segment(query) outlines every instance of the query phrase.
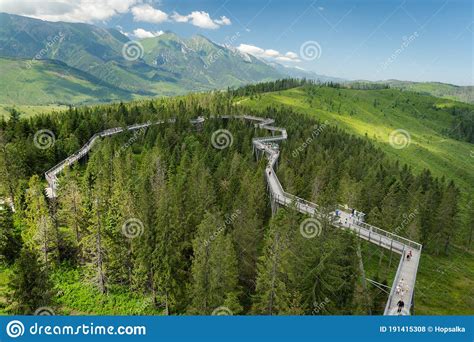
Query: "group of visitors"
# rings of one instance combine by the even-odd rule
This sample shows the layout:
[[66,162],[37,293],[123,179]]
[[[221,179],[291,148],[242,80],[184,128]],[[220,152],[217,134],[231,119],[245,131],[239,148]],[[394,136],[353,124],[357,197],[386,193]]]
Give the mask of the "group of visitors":
[[399,282],[396,287],[396,294],[400,295],[400,299],[397,304],[398,310],[397,308],[397,313],[400,314],[403,309],[405,304],[403,298],[407,291],[408,291],[408,287],[403,278],[399,281]]

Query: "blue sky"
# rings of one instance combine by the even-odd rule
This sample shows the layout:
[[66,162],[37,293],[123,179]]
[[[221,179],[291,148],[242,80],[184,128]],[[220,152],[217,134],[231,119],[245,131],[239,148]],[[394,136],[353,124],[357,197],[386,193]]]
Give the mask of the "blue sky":
[[[200,33],[219,43],[228,43],[262,58],[336,77],[373,80],[396,79],[418,81],[437,81],[463,85],[474,84],[473,60],[474,56],[474,12],[472,0],[307,0],[284,1],[280,0],[174,0],[151,1],[147,0],[96,0],[95,8],[91,8],[86,0],[62,0],[60,8],[55,6],[57,1],[39,1],[3,0],[0,6],[0,11],[33,16],[49,20],[81,21],[103,26],[118,27],[132,38],[158,34],[162,31],[170,30],[185,37]],[[302,46],[313,46],[315,55],[305,55]]]

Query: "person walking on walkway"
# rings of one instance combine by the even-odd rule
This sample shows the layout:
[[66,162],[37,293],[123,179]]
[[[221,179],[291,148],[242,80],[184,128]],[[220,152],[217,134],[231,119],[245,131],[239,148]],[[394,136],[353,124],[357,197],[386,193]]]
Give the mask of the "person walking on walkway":
[[404,303],[403,299],[400,299],[397,304],[398,308],[397,313],[401,313],[401,312],[404,307]]
[[399,284],[402,288],[404,286],[405,282],[403,278],[399,281]]

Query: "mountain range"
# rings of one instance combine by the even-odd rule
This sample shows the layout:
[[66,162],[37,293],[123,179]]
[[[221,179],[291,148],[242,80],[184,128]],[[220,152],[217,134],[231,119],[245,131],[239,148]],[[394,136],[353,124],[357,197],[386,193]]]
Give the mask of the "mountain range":
[[[290,77],[311,79],[323,82],[349,82],[342,79],[322,75],[295,67],[289,67],[261,59],[230,46],[220,45],[201,35],[183,38],[172,32],[166,32],[156,37],[147,38],[136,41],[115,29],[80,23],[50,22],[22,16],[0,13],[0,71],[2,79],[0,86],[0,105],[20,105],[83,104],[135,99],[147,96],[168,96],[182,94],[193,91],[204,91]],[[430,93],[436,96],[444,96],[467,101],[473,101],[472,88],[449,86],[426,85],[419,83],[393,81],[390,85],[399,88]]]
[[[300,77],[325,80],[331,79],[309,72],[305,75],[304,71],[264,61],[252,55],[243,53],[232,47],[217,44],[202,35],[196,35],[186,39],[171,32],[167,32],[155,37],[134,41],[115,29],[79,23],[51,22],[15,15],[0,13],[0,69],[4,80],[0,99],[0,103],[13,104],[46,104],[55,103],[74,104],[135,98],[140,96],[175,95],[193,91],[200,91],[223,88],[256,82],[288,77],[295,73]],[[35,88],[25,92],[32,84]]]

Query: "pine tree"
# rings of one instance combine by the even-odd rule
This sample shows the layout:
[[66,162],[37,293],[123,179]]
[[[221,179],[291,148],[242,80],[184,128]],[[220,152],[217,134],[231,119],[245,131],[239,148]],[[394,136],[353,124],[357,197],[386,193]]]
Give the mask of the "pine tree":
[[232,233],[233,239],[237,254],[237,259],[239,262],[239,275],[240,283],[245,287],[246,304],[250,305],[250,296],[255,289],[255,284],[257,265],[263,234],[262,228],[264,223],[262,215],[263,210],[262,205],[265,205],[264,189],[261,180],[261,170],[256,175],[251,172],[245,173],[241,180],[240,189],[234,204],[235,209],[231,212],[234,216],[232,223],[233,228]]
[[83,246],[84,246],[83,251],[87,264],[89,270],[90,278],[94,284],[96,284],[100,292],[104,295],[107,291],[106,264],[107,251],[106,250],[106,238],[104,230],[104,220],[103,216],[104,208],[104,204],[100,197],[97,194],[93,202],[91,220],[88,227],[88,234],[84,237]]
[[0,183],[0,193],[7,194],[12,204],[15,205],[16,199],[16,193],[19,182],[25,175],[24,171],[26,168],[23,163],[24,157],[24,152],[20,144],[7,143],[6,133],[0,128],[0,179],[3,179]]
[[58,232],[54,229],[44,194],[42,185],[37,175],[33,175],[30,179],[25,201],[27,206],[25,217],[27,227],[23,232],[23,239],[26,245],[30,248],[33,248],[42,253],[43,261],[46,265],[49,265],[57,259],[58,247]]
[[186,261],[182,258],[183,246],[186,242],[183,238],[184,233],[180,224],[178,208],[175,198],[176,194],[173,190],[173,186],[166,187],[166,192],[169,196],[160,196],[158,200],[157,206],[155,227],[154,248],[151,257],[151,272],[153,280],[153,287],[164,300],[165,309],[165,313],[169,314],[184,307],[185,295],[184,295],[186,283]]
[[59,203],[59,215],[61,219],[71,231],[74,239],[74,245],[78,251],[79,259],[82,259],[82,239],[85,232],[85,225],[86,221],[84,213],[84,204],[83,195],[79,186],[79,183],[76,175],[71,172],[66,172],[66,174],[62,177],[59,189],[59,195],[58,199]]
[[459,221],[458,205],[459,191],[455,186],[453,182],[450,182],[444,193],[436,215],[435,228],[436,230],[433,239],[434,242],[433,247],[436,254],[442,253],[447,254],[455,233],[458,227]]
[[38,254],[33,250],[25,247],[21,251],[19,257],[15,263],[13,274],[8,286],[11,293],[9,300],[11,310],[17,314],[31,314],[40,307],[49,305],[53,293],[51,284],[45,271],[45,265],[39,261]]
[[15,227],[13,219],[13,213],[10,207],[6,206],[6,207],[0,210],[0,262],[5,262],[8,264],[12,263],[18,256],[22,245],[21,236],[19,230]]
[[287,283],[287,263],[286,256],[289,250],[290,238],[287,231],[287,222],[284,210],[278,210],[270,223],[269,231],[265,239],[263,255],[260,258],[257,270],[256,293],[255,293],[252,311],[256,314],[264,314],[269,315],[284,314],[289,312],[291,307],[291,300]]
[[226,306],[232,313],[237,314],[242,310],[238,300],[238,277],[237,262],[234,249],[231,238],[225,231],[225,225],[223,220],[216,214],[207,213],[198,227],[197,233],[193,243],[194,256],[191,271],[192,280],[191,287],[191,292],[192,302],[188,312],[194,313],[207,314],[211,314],[213,310],[221,306]]
[[156,288],[153,282],[154,274],[153,259],[151,258],[157,242],[156,214],[157,208],[161,198],[167,196],[165,189],[166,184],[165,177],[165,167],[161,158],[156,150],[153,150],[148,158],[144,159],[145,170],[142,172],[146,174],[142,177],[142,181],[139,187],[141,213],[144,218],[144,223],[147,228],[143,231],[143,236],[139,241],[142,243],[136,252],[137,253],[133,277],[133,286],[147,292],[151,292],[153,296],[153,303],[156,307],[158,303]]

